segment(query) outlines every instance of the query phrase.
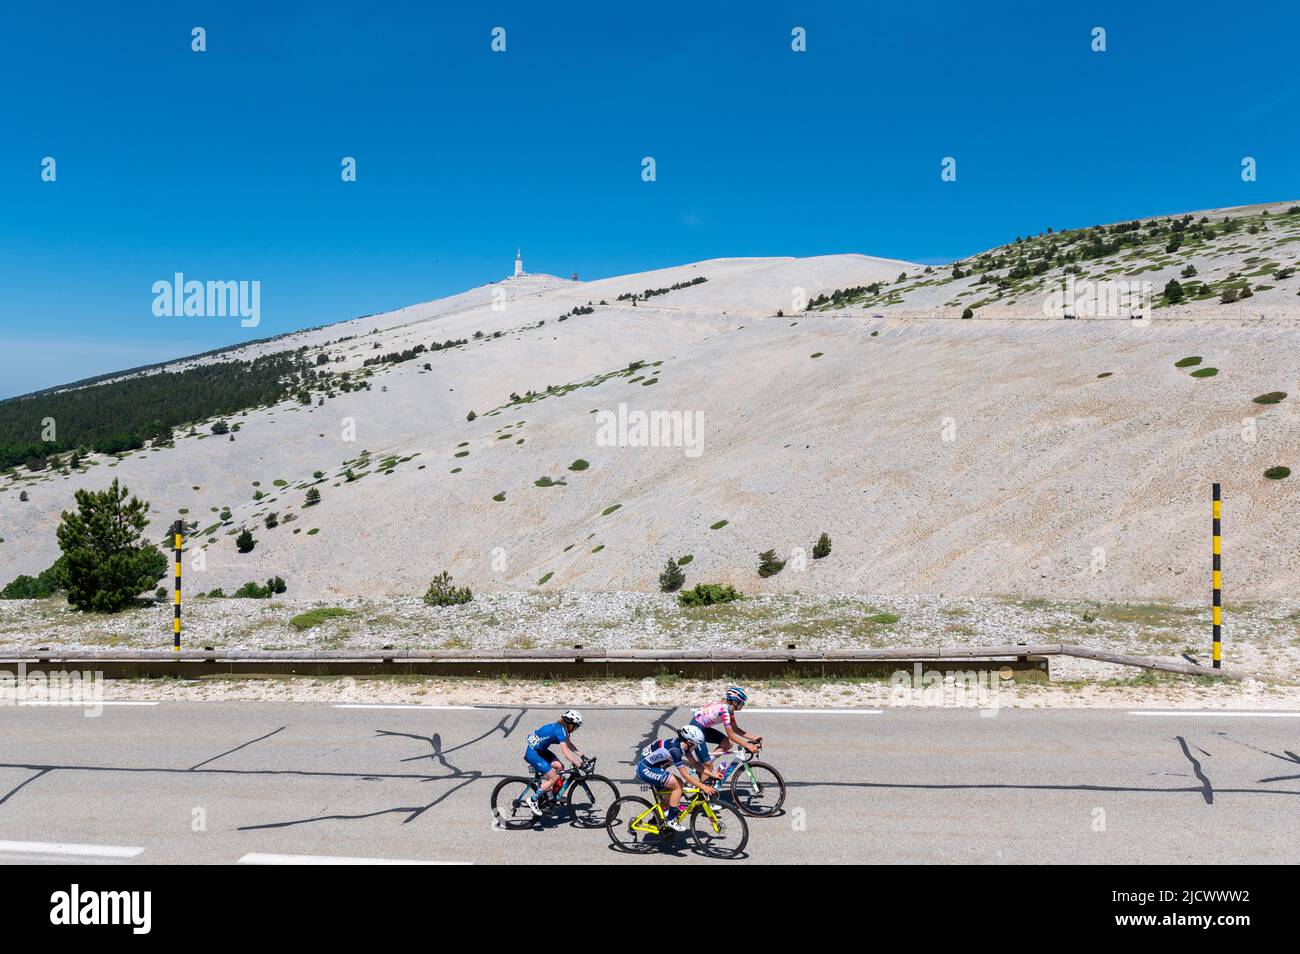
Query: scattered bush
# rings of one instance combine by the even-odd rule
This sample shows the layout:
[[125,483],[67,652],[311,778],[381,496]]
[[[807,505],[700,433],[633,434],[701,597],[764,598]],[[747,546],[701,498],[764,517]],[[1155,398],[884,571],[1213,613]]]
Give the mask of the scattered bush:
[[245,528],[239,534],[236,538],[236,544],[238,552],[243,553],[249,553],[254,549],[256,542],[250,531]]
[[589,468],[589,462],[581,458],[576,460],[568,466],[568,469],[572,471],[583,471]]
[[304,506],[312,506],[318,504],[322,498],[319,490],[313,487],[307,490]]
[[444,571],[433,578],[423,598],[424,604],[432,606],[448,606],[464,604],[472,600],[472,591],[467,587],[456,587],[449,572]]
[[1175,362],[1175,367],[1180,368],[1184,368],[1199,365],[1203,359],[1199,356],[1189,356]]
[[298,614],[289,621],[291,626],[300,631],[310,629],[321,624],[329,619],[353,616],[353,611],[337,607],[321,607]]
[[[247,582],[231,595],[235,598],[250,598],[265,599],[277,594],[283,594],[287,588],[282,578],[277,576],[267,580],[265,585],[260,585],[252,581]],[[219,589],[208,595],[223,595]]]
[[1264,472],[1264,476],[1269,479],[1274,480],[1284,479],[1289,476],[1291,472],[1290,468],[1283,466],[1276,466],[1268,468]]
[[659,584],[662,592],[674,592],[680,589],[685,581],[685,575],[680,568],[678,562],[670,558],[667,562],[664,570],[659,577]]
[[1215,376],[1218,374],[1218,369],[1213,367],[1204,367],[1191,372],[1191,376],[1197,378],[1207,378]]
[[708,606],[735,601],[744,598],[742,594],[729,585],[702,583],[697,585],[692,589],[678,593],[678,603],[683,607],[691,607]]
[[759,554],[759,560],[758,573],[760,577],[766,578],[778,574],[786,566],[786,561],[778,560],[774,549],[770,549]]
[[812,549],[812,555],[814,559],[822,559],[829,555],[831,551],[831,541],[829,537],[826,533],[822,533]]
[[867,617],[867,622],[882,625],[890,625],[898,622],[900,617],[893,613],[883,612]]
[[964,310],[961,316],[962,319],[965,320],[973,319],[973,315],[974,313],[971,307],[967,306]]
[[1288,396],[1285,392],[1276,391],[1266,393],[1253,398],[1253,402],[1262,405],[1271,405],[1279,403]]

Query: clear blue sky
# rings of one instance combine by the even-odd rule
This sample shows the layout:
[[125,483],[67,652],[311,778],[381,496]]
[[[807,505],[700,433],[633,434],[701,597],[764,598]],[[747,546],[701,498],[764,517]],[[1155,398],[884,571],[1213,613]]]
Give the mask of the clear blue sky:
[[[520,245],[529,270],[597,277],[712,257],[858,252],[933,262],[963,256],[1028,232],[1215,206],[1300,198],[1300,82],[1295,53],[1298,7],[1185,3],[660,3],[112,3],[83,1],[0,11],[0,396],[432,298],[503,277]],[[248,330],[229,318],[154,318],[150,285],[180,270],[190,278],[260,280],[262,326]],[[358,182],[340,182],[341,157],[357,158]],[[941,157],[957,158],[958,182],[940,182]],[[190,52],[191,27],[207,28],[207,53]],[[790,51],[791,27],[807,28],[808,52]],[[1258,182],[1241,182],[1241,157],[1258,159]],[[492,27],[507,28],[507,53],[489,51]],[[641,182],[641,157],[656,157],[658,182]],[[1092,27],[1107,29],[1107,53],[1090,51]],[[57,182],[40,181],[42,157],[57,159]]]

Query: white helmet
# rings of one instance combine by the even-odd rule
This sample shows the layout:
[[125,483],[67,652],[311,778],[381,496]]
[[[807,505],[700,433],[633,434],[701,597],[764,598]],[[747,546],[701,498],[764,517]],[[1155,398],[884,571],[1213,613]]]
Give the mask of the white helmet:
[[569,709],[563,712],[561,716],[561,720],[569,723],[575,727],[580,727],[583,723],[583,717],[577,710]]
[[698,747],[703,746],[705,741],[703,733],[699,727],[688,724],[679,730],[678,735],[681,740],[690,742]]

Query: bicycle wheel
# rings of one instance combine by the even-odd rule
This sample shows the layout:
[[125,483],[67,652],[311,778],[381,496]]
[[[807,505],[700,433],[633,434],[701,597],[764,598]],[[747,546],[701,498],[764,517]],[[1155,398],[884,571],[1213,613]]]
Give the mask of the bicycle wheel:
[[532,780],[521,777],[508,777],[499,782],[492,792],[491,799],[492,812],[496,824],[504,829],[517,830],[533,827],[536,818],[524,800],[535,791]]
[[733,804],[744,814],[753,817],[773,816],[782,806],[786,796],[786,785],[780,773],[767,762],[751,761],[737,767],[730,780],[730,790]]
[[[605,823],[610,839],[619,850],[635,853],[644,853],[653,849],[659,841],[659,835],[635,830],[631,828],[632,822],[653,807],[648,800],[635,796],[624,796],[615,800],[608,809]],[[646,822],[657,828],[662,821],[656,815],[647,818]]]
[[606,825],[606,816],[609,808],[619,797],[619,789],[610,779],[596,775],[588,775],[576,781],[570,789],[566,800],[575,825],[582,828],[598,828]]
[[716,804],[711,807],[715,818],[711,818],[700,808],[691,813],[690,830],[696,845],[705,855],[721,858],[734,858],[742,852],[748,840],[748,826],[743,815],[731,805]]

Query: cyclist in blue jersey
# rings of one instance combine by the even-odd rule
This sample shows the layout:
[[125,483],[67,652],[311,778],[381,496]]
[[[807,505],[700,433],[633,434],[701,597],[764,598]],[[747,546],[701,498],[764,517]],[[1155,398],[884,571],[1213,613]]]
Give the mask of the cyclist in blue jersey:
[[643,748],[635,772],[636,776],[656,790],[665,790],[669,793],[666,826],[679,833],[686,830],[679,818],[684,783],[695,786],[707,796],[713,796],[716,791],[687,767],[687,761],[699,772],[705,768],[696,756],[704,744],[703,734],[697,726],[688,725],[679,730],[675,738],[667,740],[657,740]]
[[558,745],[561,753],[575,766],[586,765],[586,758],[572,743],[572,733],[583,724],[583,718],[577,710],[570,709],[561,714],[560,720],[542,726],[529,735],[524,756],[527,763],[542,777],[537,787],[526,799],[527,806],[536,817],[543,814],[539,801],[539,794],[544,799],[561,785],[559,774],[564,765],[551,749],[551,745]]

